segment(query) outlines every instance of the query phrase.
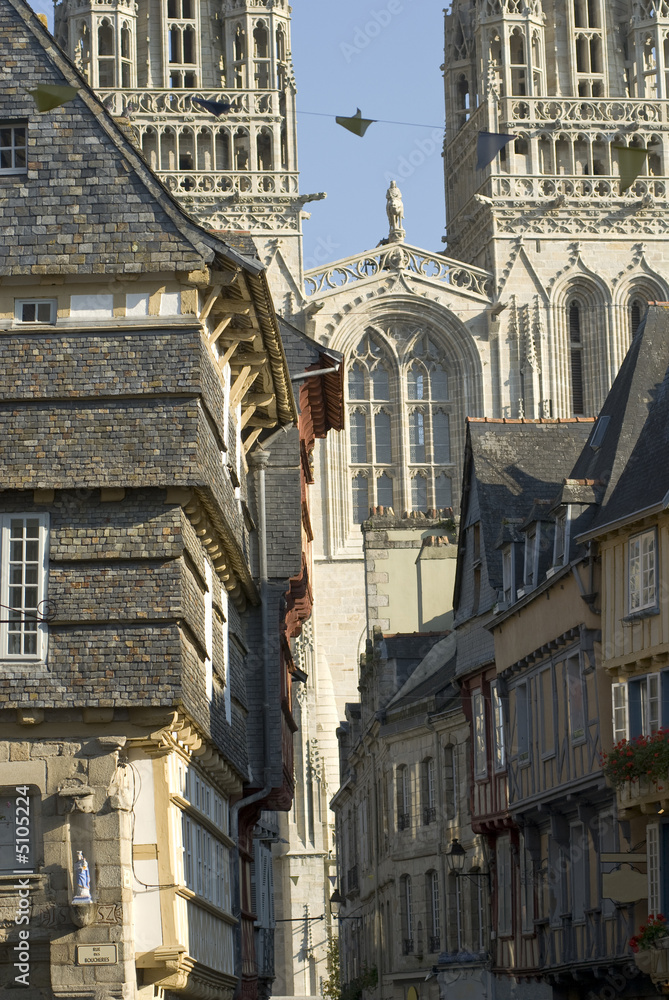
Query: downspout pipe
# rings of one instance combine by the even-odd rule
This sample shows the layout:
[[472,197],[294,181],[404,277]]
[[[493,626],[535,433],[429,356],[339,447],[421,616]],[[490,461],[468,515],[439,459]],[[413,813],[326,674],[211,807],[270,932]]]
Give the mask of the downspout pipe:
[[278,437],[293,428],[295,424],[287,424],[280,427],[248,455],[248,464],[254,470],[257,516],[258,559],[261,605],[262,655],[263,772],[263,788],[237,801],[230,809],[230,836],[234,843],[231,860],[231,889],[233,903],[236,907],[238,920],[235,930],[234,973],[236,980],[235,997],[240,994],[242,977],[242,941],[239,833],[239,815],[241,810],[267,798],[272,789],[271,774],[271,731],[269,697],[270,684],[268,651],[270,638],[267,539],[266,496],[266,469],[270,460],[269,447]]

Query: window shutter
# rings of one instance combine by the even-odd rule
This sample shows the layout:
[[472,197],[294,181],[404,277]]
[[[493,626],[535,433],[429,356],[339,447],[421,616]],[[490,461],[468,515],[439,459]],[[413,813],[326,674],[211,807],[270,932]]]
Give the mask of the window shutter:
[[628,695],[628,687],[626,683],[617,683],[612,685],[613,721],[613,740],[614,744],[628,739],[629,724]]
[[660,674],[660,697],[661,701],[660,722],[660,728],[669,725],[669,672],[665,671]]
[[659,823],[651,823],[646,826],[647,857],[648,899],[648,913],[655,915],[661,911],[661,883],[659,843],[660,837]]
[[628,738],[633,738],[641,734],[642,730],[641,693],[640,682],[635,681],[628,683],[628,716],[629,720],[628,731]]

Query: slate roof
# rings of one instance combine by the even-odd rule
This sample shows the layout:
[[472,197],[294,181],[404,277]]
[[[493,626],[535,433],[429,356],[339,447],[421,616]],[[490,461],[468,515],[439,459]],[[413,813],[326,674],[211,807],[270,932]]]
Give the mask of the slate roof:
[[280,332],[291,376],[299,375],[309,370],[340,368],[338,372],[331,372],[321,377],[312,377],[292,383],[299,411],[308,403],[315,437],[322,438],[331,430],[342,431],[344,424],[343,399],[344,395],[344,375],[343,354],[320,345],[282,318],[278,317]]
[[[408,679],[386,706],[386,711],[396,710],[421,701],[438,694],[451,685],[455,675],[457,652],[457,635],[451,632],[445,636],[436,636],[437,640],[425,654],[422,660],[416,665]],[[414,634],[413,641],[418,638]],[[424,643],[420,646],[424,650]]]
[[602,483],[598,505],[592,508],[591,519],[585,530],[589,536],[606,525],[640,511],[662,504],[669,490],[669,341],[669,305],[655,305],[650,307],[645,319],[637,332],[599,415],[610,418],[600,447],[596,451],[587,443],[573,469],[572,478],[596,480]]
[[[469,417],[467,423],[461,516],[461,532],[466,529],[472,479],[476,482],[482,534],[489,578],[492,588],[499,590],[502,586],[502,553],[497,544],[505,521],[513,522],[515,530],[522,526],[536,501],[552,501],[593,428],[593,422],[590,418],[514,420]],[[455,603],[457,607],[462,570],[460,557],[456,574]]]
[[[26,174],[0,175],[0,201],[3,213],[0,274],[133,273],[199,269],[218,255],[258,274],[263,270],[250,237],[238,233],[223,240],[201,228],[186,215],[156,177],[27,4],[20,0],[0,0],[0,120],[28,121],[28,170]],[[44,84],[68,85],[79,88],[79,94],[63,106],[38,114],[28,90]]]

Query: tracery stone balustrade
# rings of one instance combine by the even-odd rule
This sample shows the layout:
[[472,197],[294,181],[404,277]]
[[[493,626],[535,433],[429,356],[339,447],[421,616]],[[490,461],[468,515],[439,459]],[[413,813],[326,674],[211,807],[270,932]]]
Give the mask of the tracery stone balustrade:
[[506,124],[553,123],[558,121],[563,124],[602,122],[618,127],[637,122],[646,125],[669,125],[669,99],[657,100],[618,98],[598,98],[508,97],[500,101],[500,122]]
[[[109,99],[110,111],[112,115],[121,115],[128,104],[137,107],[132,113],[134,117],[140,118],[144,115],[188,116],[194,119],[207,119],[212,122],[241,121],[246,117],[255,117],[259,115],[280,119],[279,92],[261,92],[253,90],[236,90],[216,91],[192,89],[156,90],[99,90],[98,95],[102,101]],[[220,102],[230,102],[231,108],[227,114],[219,118],[192,102],[193,96]]]
[[385,247],[339,261],[324,268],[315,268],[305,273],[305,288],[307,296],[319,295],[340,289],[348,284],[376,276],[385,271],[391,273],[403,272],[432,279],[489,301],[492,289],[492,277],[489,272],[437,254],[430,254],[405,244]]
[[192,171],[168,171],[156,170],[157,175],[171,192],[178,195],[186,194],[193,195],[265,195],[269,194],[294,195],[299,194],[299,175],[295,173],[276,172]]
[[[665,201],[667,196],[667,178],[639,177],[624,194],[620,195],[620,177],[615,175],[565,175],[560,177],[535,175],[497,175],[490,179],[492,198],[549,201],[561,198],[598,201],[616,199],[623,199],[629,202],[648,196],[654,200]],[[480,191],[485,192],[487,184]]]

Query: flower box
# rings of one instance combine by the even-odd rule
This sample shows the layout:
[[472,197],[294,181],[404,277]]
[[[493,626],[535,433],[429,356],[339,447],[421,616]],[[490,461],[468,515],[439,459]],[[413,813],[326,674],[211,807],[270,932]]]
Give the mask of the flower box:
[[618,808],[622,818],[628,818],[632,815],[645,814],[657,814],[660,802],[664,808],[669,808],[669,779],[657,779],[641,777],[620,785],[616,789]]

